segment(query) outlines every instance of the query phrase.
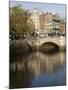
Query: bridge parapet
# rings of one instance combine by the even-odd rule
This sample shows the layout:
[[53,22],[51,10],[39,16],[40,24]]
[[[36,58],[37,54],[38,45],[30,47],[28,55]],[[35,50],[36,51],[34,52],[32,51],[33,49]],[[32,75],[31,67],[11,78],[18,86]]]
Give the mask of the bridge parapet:
[[27,41],[30,45],[33,45],[40,46],[44,43],[50,42],[54,43],[60,47],[65,47],[66,45],[66,40],[64,36],[61,36],[57,37],[50,37],[42,38],[30,39]]

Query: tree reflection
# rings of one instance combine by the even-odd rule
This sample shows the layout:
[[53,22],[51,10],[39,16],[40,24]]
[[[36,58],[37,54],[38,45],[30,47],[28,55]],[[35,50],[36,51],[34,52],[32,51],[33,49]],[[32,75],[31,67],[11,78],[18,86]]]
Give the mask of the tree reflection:
[[25,57],[19,58],[17,58],[22,60],[18,61],[20,60],[11,63],[10,68],[10,88],[22,88],[23,86],[23,88],[27,87],[31,87],[32,85],[32,80],[39,76],[40,74],[47,75],[45,74],[50,75],[56,72],[60,69],[63,68],[64,64],[65,66],[65,53],[64,52],[60,52],[53,55],[50,55],[44,54],[40,52],[33,52],[35,53],[31,53],[28,57],[23,58]]

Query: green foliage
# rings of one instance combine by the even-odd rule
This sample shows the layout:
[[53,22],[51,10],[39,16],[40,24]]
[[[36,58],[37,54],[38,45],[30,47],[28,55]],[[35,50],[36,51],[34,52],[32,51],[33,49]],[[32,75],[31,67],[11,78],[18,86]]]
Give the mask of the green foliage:
[[30,32],[28,33],[33,32],[34,32],[35,29],[33,24],[29,24],[28,21],[28,11],[22,8],[21,5],[16,5],[18,6],[11,7],[9,10],[10,14],[9,12],[10,16],[9,14],[10,18],[9,16],[10,20],[10,32],[12,32],[12,34],[15,30],[15,34],[18,33],[19,34],[23,34],[25,32]]

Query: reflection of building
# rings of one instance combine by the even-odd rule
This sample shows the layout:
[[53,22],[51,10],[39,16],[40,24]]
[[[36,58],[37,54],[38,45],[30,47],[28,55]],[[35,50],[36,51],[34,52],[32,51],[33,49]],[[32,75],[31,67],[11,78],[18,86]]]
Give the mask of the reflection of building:
[[39,52],[35,53],[32,53],[28,58],[27,56],[24,61],[24,58],[21,58],[23,59],[14,64],[15,63],[12,63],[11,67],[12,65],[11,69],[15,70],[14,67],[15,69],[15,65],[16,63],[17,67],[18,72],[20,70],[24,71],[28,69],[28,74],[30,71],[34,73],[35,76],[37,76],[41,73],[44,74],[42,73],[46,74],[44,73],[49,74],[51,74],[56,71],[60,69],[65,63],[65,53],[64,52],[60,52],[56,54],[49,56],[45,54],[45,55]]

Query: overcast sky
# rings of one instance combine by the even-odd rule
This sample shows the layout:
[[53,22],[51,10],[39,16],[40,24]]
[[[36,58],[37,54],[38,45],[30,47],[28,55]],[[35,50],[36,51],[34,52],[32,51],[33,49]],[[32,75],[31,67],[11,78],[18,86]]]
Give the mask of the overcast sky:
[[50,12],[54,13],[58,13],[60,16],[65,17],[65,10],[66,12],[65,8],[66,10],[66,5],[62,4],[54,4],[42,3],[38,3],[34,2],[33,4],[33,2],[29,2],[19,1],[10,1],[10,7],[15,6],[18,4],[21,4],[23,8],[27,9],[32,11],[34,8],[38,8],[39,11]]

